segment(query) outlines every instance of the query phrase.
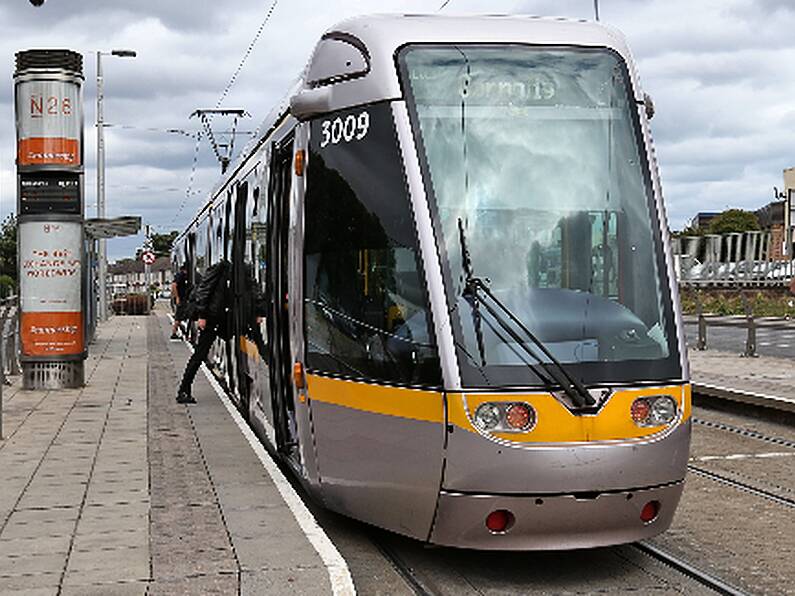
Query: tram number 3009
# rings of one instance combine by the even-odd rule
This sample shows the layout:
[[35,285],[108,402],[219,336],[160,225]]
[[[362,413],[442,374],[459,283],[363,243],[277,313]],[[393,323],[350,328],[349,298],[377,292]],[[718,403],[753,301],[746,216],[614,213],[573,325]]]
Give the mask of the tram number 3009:
[[332,120],[326,120],[322,122],[321,127],[322,138],[320,144],[320,148],[324,148],[330,144],[338,144],[344,142],[360,141],[366,136],[370,125],[370,116],[368,112],[364,111],[357,115],[351,114],[345,117],[338,117]]

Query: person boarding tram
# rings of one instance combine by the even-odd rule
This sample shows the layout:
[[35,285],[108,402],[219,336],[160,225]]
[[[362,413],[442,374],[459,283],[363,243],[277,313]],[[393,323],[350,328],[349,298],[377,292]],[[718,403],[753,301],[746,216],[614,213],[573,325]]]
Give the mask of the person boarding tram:
[[[191,390],[194,378],[201,364],[205,361],[216,338],[229,339],[234,335],[230,307],[233,303],[231,284],[232,266],[226,259],[209,268],[190,296],[189,303],[190,318],[197,320],[197,325],[200,331],[198,341],[194,351],[187,363],[176,397],[177,403],[195,403]],[[254,297],[252,313],[248,313],[247,319],[256,319],[256,325],[249,324],[245,334],[251,335],[260,351],[260,356],[264,357],[264,343],[258,327],[265,313],[265,304],[261,294],[255,284],[250,284]]]

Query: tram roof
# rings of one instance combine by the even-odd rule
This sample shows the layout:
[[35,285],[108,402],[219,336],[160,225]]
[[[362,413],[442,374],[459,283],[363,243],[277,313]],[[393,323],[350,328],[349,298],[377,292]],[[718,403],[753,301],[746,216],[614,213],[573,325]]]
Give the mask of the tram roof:
[[[215,196],[235,175],[238,169],[287,113],[291,98],[302,90],[325,88],[330,89],[329,102],[330,111],[386,100],[402,99],[402,91],[395,64],[395,54],[400,47],[410,44],[480,43],[485,44],[523,44],[545,46],[599,47],[614,50],[626,61],[635,97],[641,102],[643,98],[630,50],[622,33],[615,28],[591,21],[558,17],[544,17],[525,15],[493,15],[463,16],[400,14],[378,14],[354,17],[339,22],[328,29],[316,45],[304,70],[285,96],[269,113],[258,128],[258,134],[251,140],[221,179],[216,183],[209,197]],[[334,76],[350,56],[351,42],[363,50],[368,67],[366,74],[349,78]],[[318,85],[311,77],[324,70],[329,73],[328,82]],[[328,43],[343,39],[343,44]]]
[[342,57],[345,52],[328,42],[337,40],[358,42],[365,51],[369,60],[369,69],[366,75],[329,83],[332,89],[330,106],[333,110],[376,101],[402,98],[402,92],[395,66],[395,54],[403,45],[428,43],[439,44],[449,43],[520,44],[552,46],[601,47],[612,49],[622,56],[629,68],[633,88],[637,98],[642,100],[642,94],[637,83],[633,60],[623,34],[614,28],[590,21],[550,17],[506,15],[471,16],[411,15],[371,15],[352,18],[339,22],[328,30],[316,47],[304,73],[302,82],[304,89],[322,87],[312,77],[313,71],[332,70],[335,50]]

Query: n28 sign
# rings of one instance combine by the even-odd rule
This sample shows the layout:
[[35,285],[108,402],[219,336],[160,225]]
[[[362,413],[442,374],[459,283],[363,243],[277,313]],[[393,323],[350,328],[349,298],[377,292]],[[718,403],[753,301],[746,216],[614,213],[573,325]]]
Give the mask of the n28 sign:
[[370,115],[366,110],[357,115],[351,114],[344,117],[337,117],[333,119],[325,120],[321,123],[321,132],[322,136],[320,144],[320,148],[324,148],[330,144],[337,144],[344,142],[360,141],[366,136],[370,125]]

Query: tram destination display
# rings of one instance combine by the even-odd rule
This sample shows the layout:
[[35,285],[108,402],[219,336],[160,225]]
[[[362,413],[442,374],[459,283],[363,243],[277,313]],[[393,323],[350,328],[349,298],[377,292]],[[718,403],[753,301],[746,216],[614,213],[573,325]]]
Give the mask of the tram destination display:
[[80,191],[80,182],[78,174],[67,172],[38,172],[34,173],[21,173],[19,179],[20,214],[66,213],[77,214],[82,213]]

